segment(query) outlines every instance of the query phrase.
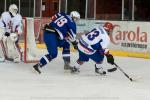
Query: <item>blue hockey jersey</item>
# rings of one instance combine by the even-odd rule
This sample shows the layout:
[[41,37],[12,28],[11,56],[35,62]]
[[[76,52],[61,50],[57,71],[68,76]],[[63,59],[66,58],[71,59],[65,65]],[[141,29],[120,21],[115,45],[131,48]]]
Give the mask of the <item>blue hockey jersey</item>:
[[55,29],[59,35],[61,40],[64,39],[68,38],[68,36],[70,41],[75,41],[76,37],[76,24],[75,23],[70,16],[62,12],[60,13],[58,13],[53,16],[52,15],[52,19],[51,17],[52,21],[49,25]]

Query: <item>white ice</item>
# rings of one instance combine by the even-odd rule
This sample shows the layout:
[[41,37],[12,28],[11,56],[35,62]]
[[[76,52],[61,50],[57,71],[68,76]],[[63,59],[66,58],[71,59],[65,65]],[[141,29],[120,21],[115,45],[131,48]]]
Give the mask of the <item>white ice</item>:
[[[42,74],[40,75],[34,72],[32,68],[33,64],[26,64],[22,63],[16,64],[8,61],[4,63],[0,63],[0,100],[150,100],[150,60],[148,59],[139,58],[121,57],[115,56],[115,61],[128,75],[132,74],[135,76],[141,76],[142,78],[135,82],[131,82],[118,70],[112,73],[107,73],[107,75],[105,76],[96,75],[94,71],[94,62],[90,61],[85,64],[81,67],[80,72],[79,74],[72,74],[71,75],[69,71],[64,71],[63,68],[63,61],[61,57],[60,53],[57,58],[46,66],[47,67],[42,68]],[[77,59],[78,55],[74,53],[73,52],[71,56],[72,58],[72,62],[73,62]],[[104,63],[104,67],[105,69],[110,68],[114,67],[113,66],[106,63],[106,60]]]

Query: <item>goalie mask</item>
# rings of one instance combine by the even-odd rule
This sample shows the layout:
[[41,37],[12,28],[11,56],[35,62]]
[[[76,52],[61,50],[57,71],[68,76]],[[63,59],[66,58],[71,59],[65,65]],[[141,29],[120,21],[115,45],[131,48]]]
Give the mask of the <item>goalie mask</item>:
[[9,7],[9,11],[13,16],[17,16],[16,15],[18,11],[18,9],[16,5],[15,4],[11,4]]
[[76,21],[80,20],[80,14],[76,11],[72,11],[70,14],[70,15],[75,22],[78,22]]
[[109,22],[105,22],[103,26],[106,31],[107,31],[108,35],[111,33],[112,33],[113,29],[113,24]]

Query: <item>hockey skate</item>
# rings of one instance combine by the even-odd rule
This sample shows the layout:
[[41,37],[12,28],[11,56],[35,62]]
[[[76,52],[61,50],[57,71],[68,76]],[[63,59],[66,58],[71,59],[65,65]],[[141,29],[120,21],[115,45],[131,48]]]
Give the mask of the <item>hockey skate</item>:
[[37,71],[40,75],[41,73],[40,69],[39,71],[40,64],[39,63],[33,66],[33,67],[35,71]]
[[102,75],[106,75],[106,70],[105,72],[101,66],[101,68],[97,68],[95,65],[95,72],[98,74]]
[[75,67],[70,67],[71,69],[71,73],[79,73],[80,72],[78,67],[77,69],[75,66],[74,66]]

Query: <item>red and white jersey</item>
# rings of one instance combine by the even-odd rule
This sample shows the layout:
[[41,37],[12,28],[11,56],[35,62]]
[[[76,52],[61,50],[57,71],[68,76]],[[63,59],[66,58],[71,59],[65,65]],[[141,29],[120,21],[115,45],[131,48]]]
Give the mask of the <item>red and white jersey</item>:
[[110,42],[110,39],[107,33],[104,29],[105,28],[102,27],[98,28],[94,28],[92,31],[81,36],[80,41],[79,39],[78,49],[82,52],[89,55],[94,54],[97,50],[102,49],[106,49]]
[[4,32],[15,33],[21,34],[23,31],[22,26],[23,28],[22,23],[22,16],[19,14],[15,15],[17,16],[11,17],[11,16],[9,12],[3,12],[1,16],[0,23],[0,28],[4,29],[6,31]]

